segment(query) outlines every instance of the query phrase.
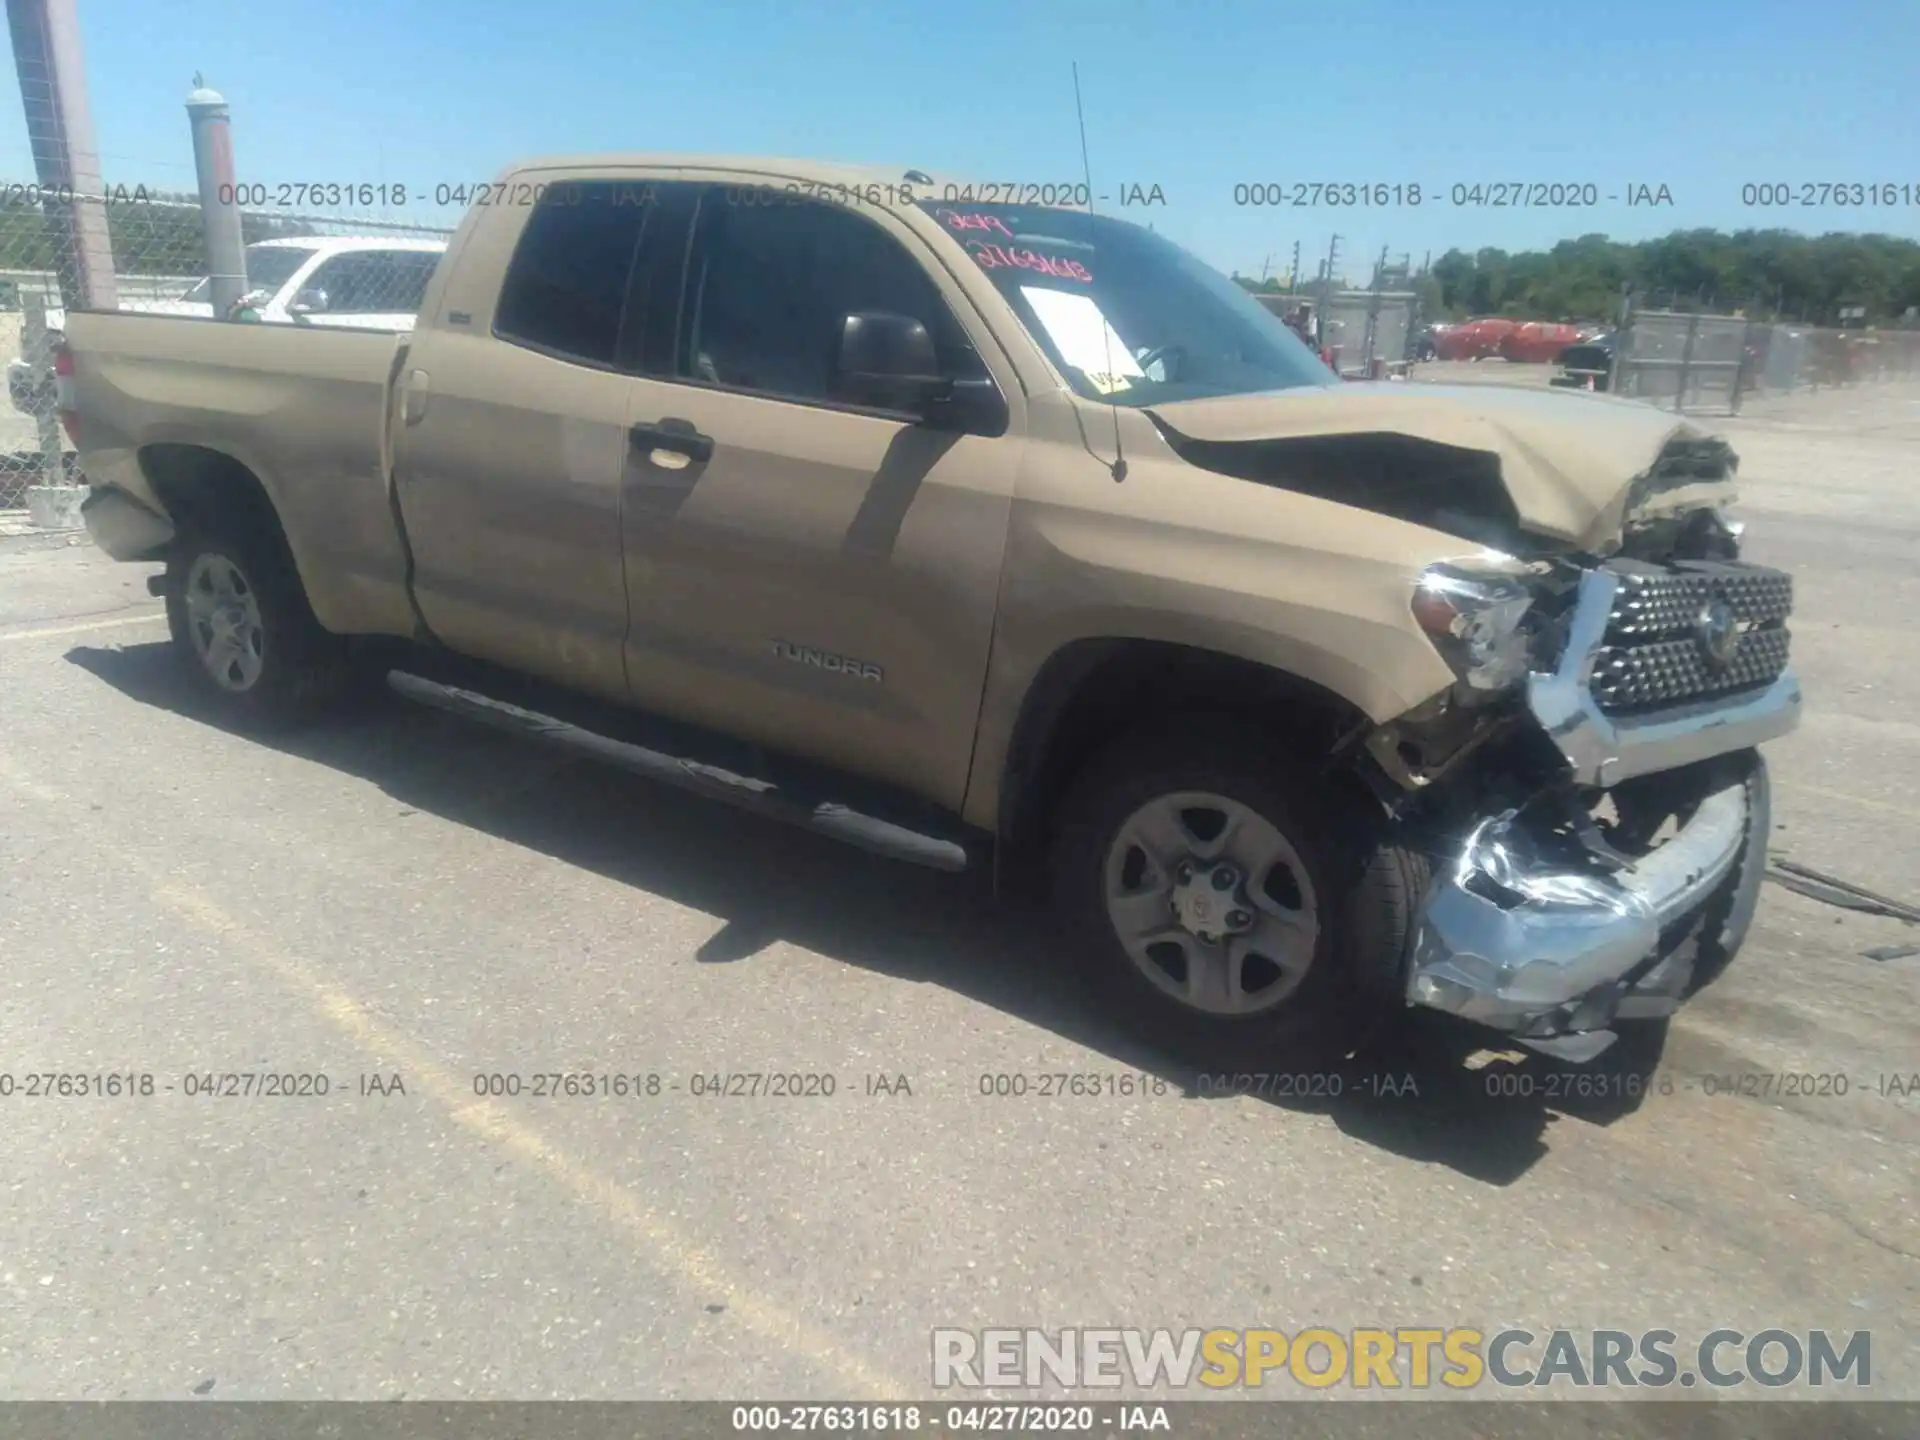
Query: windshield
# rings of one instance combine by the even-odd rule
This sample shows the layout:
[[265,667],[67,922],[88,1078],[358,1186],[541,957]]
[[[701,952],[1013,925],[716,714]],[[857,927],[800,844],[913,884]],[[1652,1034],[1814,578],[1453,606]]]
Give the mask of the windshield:
[[[315,252],[312,247],[257,244],[247,247],[245,257],[247,291],[261,290],[278,291]],[[202,278],[184,298],[189,301],[205,303],[210,301],[210,279]]]
[[1337,378],[1292,330],[1233,282],[1173,243],[1145,228],[1095,215],[1037,206],[927,201],[921,206],[959,239],[1069,382],[1085,398],[1130,406],[1332,384]]

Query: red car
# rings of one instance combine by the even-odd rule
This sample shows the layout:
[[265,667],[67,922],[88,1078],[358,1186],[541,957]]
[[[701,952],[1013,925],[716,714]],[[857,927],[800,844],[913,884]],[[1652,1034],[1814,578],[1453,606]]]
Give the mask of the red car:
[[1580,342],[1584,332],[1575,325],[1544,322],[1524,322],[1500,338],[1497,352],[1508,361],[1520,363],[1551,363],[1567,348]]
[[1476,360],[1499,354],[1501,344],[1508,334],[1519,327],[1519,322],[1501,318],[1480,318],[1436,332],[1434,339],[1436,358],[1443,360]]

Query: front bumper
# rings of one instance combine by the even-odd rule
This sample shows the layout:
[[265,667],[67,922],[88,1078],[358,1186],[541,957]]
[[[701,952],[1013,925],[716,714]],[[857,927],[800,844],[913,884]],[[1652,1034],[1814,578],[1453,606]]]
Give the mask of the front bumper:
[[1695,922],[1711,903],[1718,934],[1736,946],[1751,916],[1763,872],[1771,809],[1764,762],[1755,754],[1744,776],[1709,793],[1675,835],[1627,870],[1609,875],[1542,858],[1543,842],[1511,811],[1476,826],[1448,871],[1436,877],[1417,929],[1407,984],[1407,1000],[1507,1031],[1513,1038],[1574,1060],[1592,1059],[1610,1044],[1615,1020],[1660,1017],[1676,1010],[1694,983]]

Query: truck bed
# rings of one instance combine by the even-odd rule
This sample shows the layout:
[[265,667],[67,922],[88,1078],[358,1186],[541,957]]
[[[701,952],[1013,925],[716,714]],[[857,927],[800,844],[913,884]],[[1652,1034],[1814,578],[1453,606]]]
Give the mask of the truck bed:
[[89,485],[116,488],[157,513],[169,513],[154,480],[165,472],[171,447],[212,448],[233,457],[257,475],[281,516],[315,612],[330,629],[392,629],[395,598],[404,596],[405,556],[391,505],[387,429],[390,386],[407,340],[389,333],[238,323],[168,315],[96,311],[71,314],[66,338],[73,358],[74,403],[83,416],[79,443]]

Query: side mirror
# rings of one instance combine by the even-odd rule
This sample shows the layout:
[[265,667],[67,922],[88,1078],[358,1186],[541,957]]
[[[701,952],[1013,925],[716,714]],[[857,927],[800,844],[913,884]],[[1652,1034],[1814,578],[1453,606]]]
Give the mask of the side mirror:
[[263,289],[246,291],[229,309],[225,318],[232,320],[243,319],[258,319],[257,311],[271,301],[272,295],[270,291]]
[[288,307],[288,314],[296,316],[326,312],[329,306],[329,298],[325,290],[316,288],[308,288],[299,291]]
[[951,381],[941,375],[934,343],[924,324],[916,318],[892,312],[862,312],[845,316],[836,364],[836,389],[842,399],[918,414],[951,391]]

